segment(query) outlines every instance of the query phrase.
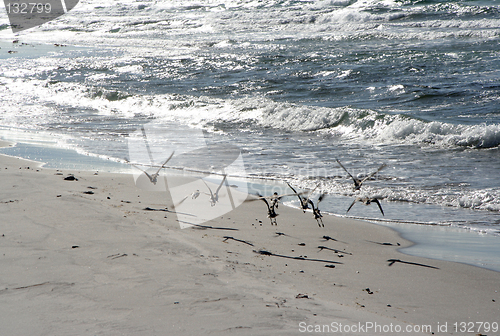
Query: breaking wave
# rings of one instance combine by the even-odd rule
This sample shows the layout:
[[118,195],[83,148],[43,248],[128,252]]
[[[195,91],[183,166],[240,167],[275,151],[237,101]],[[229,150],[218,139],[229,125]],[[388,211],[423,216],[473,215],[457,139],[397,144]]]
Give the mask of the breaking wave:
[[[386,114],[367,109],[360,109],[347,106],[334,108],[276,102],[262,96],[237,99],[221,99],[170,94],[152,96],[148,95],[134,95],[75,84],[59,83],[52,84],[42,81],[13,80],[8,84],[10,96],[16,97],[16,91],[23,91],[29,85],[33,101],[43,106],[59,105],[62,109],[75,108],[91,110],[102,117],[127,118],[139,116],[146,118],[154,117],[168,121],[216,130],[246,129],[250,131],[260,127],[302,132],[317,132],[343,138],[347,141],[377,144],[391,144],[426,145],[444,148],[456,147],[482,149],[500,147],[500,124],[486,124],[466,125],[424,120],[403,114]],[[19,110],[19,106],[14,100],[12,109],[7,108],[2,118],[4,126],[10,120],[15,120],[25,127],[33,120],[34,110],[27,108],[24,112]],[[43,126],[43,120],[52,121],[59,116],[55,109],[43,109],[43,114],[37,113],[36,119],[37,125]],[[79,123],[74,119],[68,119],[68,123]],[[99,118],[95,116],[95,122],[99,122]]]

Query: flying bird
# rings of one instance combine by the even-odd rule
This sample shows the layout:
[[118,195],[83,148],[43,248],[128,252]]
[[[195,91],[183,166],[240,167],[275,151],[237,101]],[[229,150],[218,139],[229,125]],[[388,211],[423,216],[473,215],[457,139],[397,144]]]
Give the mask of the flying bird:
[[210,191],[210,195],[209,193],[204,193],[210,196],[210,200],[211,206],[215,206],[219,199],[219,192],[223,184],[226,180],[226,175],[222,175],[224,176],[220,184],[216,190],[214,194],[211,189],[206,183],[202,178],[202,180]]
[[382,164],[377,170],[369,174],[362,179],[361,180],[353,176],[341,163],[337,158],[336,160],[342,169],[343,168],[346,173],[353,179],[354,183],[353,191],[360,190],[361,187],[364,182],[372,177],[376,174],[381,170],[386,167],[386,164]]
[[190,199],[195,199],[199,197],[201,191],[197,190],[195,191],[189,195],[186,196],[181,200],[175,204],[174,203],[174,207],[178,207],[181,204],[187,199],[190,197],[192,198]]
[[279,200],[280,202],[282,196],[279,196],[277,192],[274,192],[270,199],[271,201],[271,205],[277,209],[279,205]]
[[303,197],[302,194],[304,193],[297,193],[297,191],[287,182],[286,182],[289,187],[294,193],[293,195],[296,195],[298,198],[300,202],[301,208],[305,214],[305,212],[308,208],[309,210],[309,203],[310,197],[313,193],[319,186],[321,184],[317,184],[315,188],[310,192],[308,193],[307,197]]
[[381,205],[378,199],[374,197],[373,198],[365,197],[357,197],[351,204],[347,210],[346,213],[350,212],[349,211],[357,201],[364,203],[366,205],[368,205],[372,203],[376,203],[378,206],[383,216],[385,216]]
[[261,196],[260,194],[256,194],[258,198],[265,202],[266,205],[268,210],[268,218],[270,219],[271,225],[277,225],[276,217],[279,215],[275,212],[275,205],[274,201],[272,205],[269,204],[269,203],[266,198],[266,197]]
[[136,168],[140,170],[147,176],[151,183],[152,183],[155,185],[156,185],[158,176],[159,176],[161,169],[167,168],[165,166],[170,160],[173,156],[175,152],[175,150],[165,161],[158,169],[155,173],[151,174],[150,174],[146,171],[142,169],[136,165],[131,163],[127,160],[125,161],[130,164]]
[[323,200],[326,195],[326,193],[322,193],[319,197],[316,203],[316,208],[312,200],[309,199],[308,202],[311,206],[313,213],[314,219],[316,219],[318,226],[323,227],[324,227],[324,225],[322,219],[323,216],[322,215],[319,208],[319,203]]

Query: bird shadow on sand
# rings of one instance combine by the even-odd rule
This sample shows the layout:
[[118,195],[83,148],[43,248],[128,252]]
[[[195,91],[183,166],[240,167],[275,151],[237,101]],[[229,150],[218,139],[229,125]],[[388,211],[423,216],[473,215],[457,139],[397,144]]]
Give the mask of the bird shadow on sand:
[[393,264],[397,262],[406,264],[418,266],[430,268],[436,269],[440,269],[437,267],[428,265],[417,263],[412,262],[404,261],[397,259],[388,259],[387,261],[389,262],[388,266],[392,266]]
[[366,241],[368,242],[380,245],[387,246],[401,246],[401,244],[400,243],[392,244],[394,243],[384,242],[378,242],[367,240]]
[[308,258],[304,257],[296,257],[283,255],[277,254],[264,250],[254,250],[252,251],[256,253],[262,255],[274,256],[284,258],[291,259],[309,261],[318,262],[329,263],[342,264],[344,263],[329,260],[317,259]]
[[240,230],[236,228],[224,227],[215,227],[213,226],[196,224],[184,221],[182,221],[178,220],[178,222],[190,225],[191,227],[192,225],[194,229],[206,229],[221,230],[225,230],[238,231]]
[[235,241],[239,242],[252,246],[254,246],[254,244],[244,240],[239,239],[229,236],[225,236],[222,238],[224,238],[223,242],[225,242],[230,239]]
[[340,253],[350,255],[351,255],[353,254],[345,251],[344,251],[331,248],[324,246],[318,246],[318,247],[320,250],[318,252],[322,251],[323,249],[327,250],[332,251],[335,253]]

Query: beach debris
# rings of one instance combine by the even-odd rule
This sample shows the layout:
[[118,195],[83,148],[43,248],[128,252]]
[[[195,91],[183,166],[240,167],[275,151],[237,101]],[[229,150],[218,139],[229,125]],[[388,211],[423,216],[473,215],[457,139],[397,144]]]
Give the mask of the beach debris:
[[300,293],[296,295],[295,298],[298,299],[309,299],[309,296],[306,294],[302,294]]
[[440,269],[437,267],[428,265],[417,263],[412,262],[404,261],[397,259],[388,259],[387,262],[389,262],[388,266],[392,266],[393,264],[397,262],[406,264],[419,266],[436,269]]
[[68,176],[64,178],[64,180],[69,181],[78,181],[78,179],[73,175],[68,175]]
[[366,205],[368,205],[372,203],[376,203],[378,206],[383,216],[385,216],[381,205],[378,199],[379,198],[373,197],[372,198],[366,197],[357,197],[351,204],[347,210],[346,213],[350,212],[349,211],[357,201],[364,203]]
[[73,249],[79,248],[79,246],[77,245],[73,245],[72,248]]
[[306,244],[304,243],[300,243],[297,245],[302,246],[306,246]]
[[85,194],[91,194],[89,195],[95,194],[93,191],[86,191],[82,192]]
[[335,268],[337,266],[334,265],[328,264],[323,267],[331,268]]
[[15,199],[17,200],[12,200],[0,202],[5,204],[10,203],[19,202],[19,200]]
[[366,288],[362,290],[365,291],[369,294],[373,294],[373,292],[369,289],[371,288]]
[[353,191],[361,190],[360,189],[363,183],[367,180],[371,178],[381,170],[386,167],[386,164],[382,164],[377,170],[371,173],[366,176],[361,180],[355,177],[351,174],[347,170],[341,163],[337,158],[336,160],[337,162],[340,166],[352,179],[354,183]]

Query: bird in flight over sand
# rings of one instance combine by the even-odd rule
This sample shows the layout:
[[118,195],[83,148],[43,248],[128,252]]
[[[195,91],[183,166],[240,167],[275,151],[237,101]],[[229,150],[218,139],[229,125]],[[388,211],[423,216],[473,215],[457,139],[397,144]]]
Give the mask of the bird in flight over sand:
[[311,206],[315,220],[316,218],[319,227],[324,227],[324,225],[322,219],[323,216],[322,215],[319,208],[319,203],[323,200],[326,195],[326,193],[322,193],[319,197],[316,203],[316,208],[312,200],[308,199],[308,202]]
[[385,216],[381,205],[378,199],[374,197],[373,198],[365,197],[357,197],[351,204],[347,210],[346,213],[352,208],[355,203],[359,201],[360,202],[365,203],[363,204],[368,205],[372,203],[372,202],[377,204],[383,216]]
[[270,199],[271,201],[271,205],[276,208],[278,208],[279,204],[279,200],[280,201],[282,196],[279,196],[277,192],[274,192]]
[[287,182],[286,181],[287,184],[294,193],[293,195],[296,195],[298,198],[300,202],[301,208],[305,214],[305,212],[308,208],[309,210],[309,203],[310,197],[313,193],[319,186],[319,184],[310,192],[309,193],[306,197],[300,196],[304,193],[297,193],[297,191]]
[[206,184],[205,180],[202,179],[202,180],[210,191],[210,195],[209,193],[204,193],[210,196],[210,200],[211,206],[215,206],[219,199],[219,192],[223,184],[226,180],[226,175],[222,175],[224,176],[220,184],[216,190],[215,193],[213,193],[210,187]]
[[337,158],[336,160],[342,169],[343,168],[346,173],[351,177],[354,182],[354,184],[353,191],[360,190],[361,187],[363,183],[367,180],[371,178],[381,170],[386,167],[386,164],[382,164],[377,170],[371,173],[366,176],[361,180],[353,176],[341,163]]
[[[271,225],[277,225],[276,217],[279,215],[275,212],[275,204],[278,204],[274,202],[270,205],[266,198],[267,197],[264,197],[259,194],[257,194],[258,199],[260,199],[264,201],[267,207],[268,211],[268,218],[270,219],[271,223]],[[274,194],[273,196],[270,197],[274,197]]]
[[170,160],[173,156],[175,152],[175,150],[165,161],[158,169],[155,173],[151,174],[134,164],[131,164],[127,159],[127,162],[136,168],[140,170],[149,178],[150,182],[156,185],[158,176],[159,176],[161,169],[167,168],[165,166]]
[[197,199],[199,196],[201,191],[197,190],[195,191],[189,195],[186,196],[181,200],[175,204],[174,203],[174,207],[178,207],[181,204],[187,199],[190,197],[192,198],[190,199]]

